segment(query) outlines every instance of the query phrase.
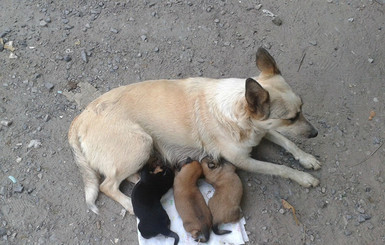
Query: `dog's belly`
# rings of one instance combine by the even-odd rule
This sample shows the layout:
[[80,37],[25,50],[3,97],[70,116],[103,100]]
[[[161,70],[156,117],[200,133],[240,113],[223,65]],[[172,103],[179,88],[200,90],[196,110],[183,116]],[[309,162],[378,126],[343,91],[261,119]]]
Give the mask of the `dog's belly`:
[[181,161],[182,161],[189,157],[195,160],[200,160],[207,155],[212,155],[216,153],[207,152],[206,153],[202,146],[202,148],[196,147],[190,147],[181,145],[171,144],[168,145],[164,144],[159,144],[159,142],[155,142],[154,146],[167,161],[174,165]]

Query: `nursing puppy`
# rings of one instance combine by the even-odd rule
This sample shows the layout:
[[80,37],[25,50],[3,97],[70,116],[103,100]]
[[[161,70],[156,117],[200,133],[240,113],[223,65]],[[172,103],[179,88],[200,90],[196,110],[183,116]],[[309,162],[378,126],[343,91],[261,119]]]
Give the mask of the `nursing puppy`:
[[[303,100],[294,93],[282,76],[272,56],[265,49],[259,48],[257,54],[257,66],[261,72],[257,77],[240,79],[236,78],[217,79],[203,78],[191,78],[180,80],[154,80],[118,87],[104,94],[89,104],[83,112],[75,118],[70,127],[68,137],[77,164],[81,172],[85,188],[85,197],[88,208],[98,214],[98,209],[95,204],[99,190],[119,203],[132,214],[133,212],[130,198],[119,190],[120,183],[127,178],[133,181],[135,175],[147,161],[154,148],[171,164],[175,164],[189,156],[200,161],[204,156],[209,155],[216,159],[223,157],[240,169],[253,172],[279,176],[293,180],[306,187],[317,186],[320,182],[310,174],[282,165],[251,159],[250,154],[252,148],[265,138],[285,148],[306,168],[319,169],[321,165],[315,157],[301,150],[283,135],[300,136],[310,138],[316,136],[318,132],[306,119],[302,112]],[[104,181],[100,184],[99,175],[105,175]]]
[[213,218],[213,225],[212,229],[215,234],[220,235],[231,233],[231,231],[225,230],[219,230],[218,226],[223,223],[230,223],[238,221],[241,217],[241,209],[240,205],[243,192],[242,182],[235,171],[235,166],[228,162],[224,162],[218,165],[212,161],[209,157],[205,157],[201,162],[204,176],[207,182],[211,184],[215,189],[214,195],[209,200],[208,205]]
[[138,225],[138,228],[142,236],[147,239],[151,238],[160,234],[169,237],[175,238],[174,245],[177,245],[179,241],[179,236],[174,232],[169,229],[170,225],[170,220],[160,201],[161,197],[173,186],[174,174],[172,170],[165,166],[162,167],[158,166],[151,172],[149,165],[145,165],[141,172],[141,177],[139,182],[134,186],[131,197],[132,197],[132,202],[134,213],[140,221]]
[[191,159],[187,159],[185,163],[183,163],[179,172],[177,172],[174,182],[174,193],[175,205],[178,212],[182,219],[184,228],[188,232],[189,232],[196,241],[205,242],[209,240],[212,223],[212,217],[209,209],[197,185],[197,181],[202,175],[202,169],[201,164],[197,161],[192,161]]

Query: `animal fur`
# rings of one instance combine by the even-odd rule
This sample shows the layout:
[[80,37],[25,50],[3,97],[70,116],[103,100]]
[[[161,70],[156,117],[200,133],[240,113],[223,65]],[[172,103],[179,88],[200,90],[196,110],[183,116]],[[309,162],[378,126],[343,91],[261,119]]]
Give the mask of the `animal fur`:
[[174,174],[170,168],[157,166],[151,173],[149,165],[146,165],[141,172],[141,179],[134,187],[132,193],[132,202],[134,214],[138,217],[139,221],[138,228],[142,236],[147,239],[151,238],[160,234],[169,237],[175,238],[174,245],[177,245],[179,241],[179,236],[174,232],[170,230],[170,220],[160,201],[163,195],[173,186]]
[[[212,217],[209,209],[197,185],[197,181],[203,174],[201,164],[197,161],[187,161],[181,168],[180,172],[177,172],[174,182],[174,192],[175,206],[183,222],[184,229],[191,234],[196,241],[205,242],[209,240],[212,223]],[[203,238],[199,237],[203,236]]]
[[[238,168],[248,171],[279,176],[293,180],[306,187],[317,186],[320,182],[310,174],[284,166],[252,159],[249,154],[254,146],[258,145],[263,137],[287,149],[306,168],[319,169],[321,165],[315,157],[301,150],[283,135],[301,136],[309,138],[317,136],[317,130],[306,120],[301,111],[303,103],[300,97],[295,94],[282,76],[274,60],[266,50],[259,48],[257,54],[257,65],[261,72],[259,76],[245,79],[233,78],[220,79],[200,78],[191,78],[179,80],[154,80],[118,87],[104,94],[90,103],[84,111],[74,119],[69,130],[68,139],[84,181],[86,202],[89,209],[96,213],[99,211],[95,204],[99,190],[119,203],[132,214],[133,212],[130,198],[119,191],[119,184],[127,178],[134,182],[136,174],[147,161],[154,147],[169,163],[174,164],[188,156],[200,160],[208,154],[215,159],[222,157],[231,162]],[[104,181],[100,184],[99,175],[105,175]]]
[[205,180],[212,185],[215,189],[214,195],[210,199],[208,203],[213,219],[213,227],[212,229],[215,234],[220,235],[227,234],[231,232],[227,230],[219,230],[218,226],[223,223],[230,223],[237,222],[241,217],[241,209],[240,205],[243,193],[242,183],[235,171],[236,170],[235,166],[228,162],[225,162],[221,164],[214,164],[212,160],[208,157],[205,157],[202,161],[202,167]]

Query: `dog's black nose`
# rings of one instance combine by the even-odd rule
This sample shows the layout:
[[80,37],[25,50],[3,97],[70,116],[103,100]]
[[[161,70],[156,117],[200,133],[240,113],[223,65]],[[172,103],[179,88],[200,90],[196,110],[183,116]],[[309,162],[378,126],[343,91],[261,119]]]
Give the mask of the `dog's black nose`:
[[317,137],[318,133],[319,132],[315,129],[313,129],[310,134],[309,137],[310,138],[312,138]]

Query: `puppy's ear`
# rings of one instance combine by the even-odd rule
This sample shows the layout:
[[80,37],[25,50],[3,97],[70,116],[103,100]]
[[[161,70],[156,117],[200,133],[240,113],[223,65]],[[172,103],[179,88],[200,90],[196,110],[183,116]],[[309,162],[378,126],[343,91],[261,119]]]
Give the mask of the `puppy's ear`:
[[258,82],[251,78],[246,79],[246,90],[245,95],[250,111],[251,111],[256,114],[257,117],[262,120],[267,118],[269,117],[270,109],[270,100],[268,91],[265,90]]
[[256,57],[256,63],[258,68],[263,74],[270,75],[280,75],[281,73],[273,57],[269,54],[267,50],[261,47],[257,50]]

